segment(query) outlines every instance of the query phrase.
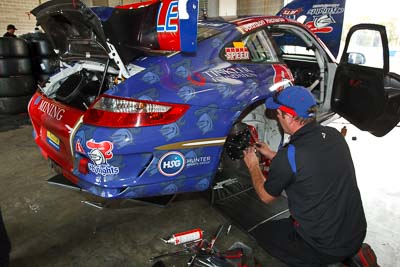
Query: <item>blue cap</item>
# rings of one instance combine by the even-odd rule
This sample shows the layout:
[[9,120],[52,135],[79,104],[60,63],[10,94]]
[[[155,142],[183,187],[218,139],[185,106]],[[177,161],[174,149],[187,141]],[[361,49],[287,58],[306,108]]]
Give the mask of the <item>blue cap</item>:
[[309,90],[304,87],[300,86],[290,86],[276,93],[271,97],[267,98],[265,104],[267,109],[279,109],[288,113],[294,116],[297,116],[303,118],[308,118],[315,117],[315,113],[309,113],[308,110],[312,107],[317,105],[316,101],[314,97]]

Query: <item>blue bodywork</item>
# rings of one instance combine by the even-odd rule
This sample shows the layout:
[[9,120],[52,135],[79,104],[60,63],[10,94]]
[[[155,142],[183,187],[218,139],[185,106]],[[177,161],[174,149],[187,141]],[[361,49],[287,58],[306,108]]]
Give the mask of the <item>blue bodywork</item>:
[[[53,0],[45,3],[32,11],[55,45],[60,48],[61,57],[71,66],[83,67],[84,63],[95,69],[84,70],[98,81],[110,74],[108,84],[99,97],[98,90],[90,96],[92,100],[82,103],[89,108],[73,105],[57,95],[58,82],[63,83],[65,77],[73,77],[72,73],[59,75],[60,79],[50,83],[50,88],[34,94],[28,110],[35,130],[35,140],[41,149],[43,156],[61,167],[62,174],[81,188],[93,194],[106,198],[136,198],[206,190],[212,185],[219,166],[226,139],[235,123],[240,121],[247,112],[261,104],[276,91],[294,82],[294,77],[281,56],[280,45],[294,45],[284,31],[280,31],[279,25],[298,29],[300,34],[305,34],[326,51],[326,60],[333,62],[329,51],[307,27],[293,20],[276,16],[259,16],[239,18],[229,21],[218,19],[199,21],[196,31],[197,42],[194,46],[186,34],[189,30],[184,27],[177,38],[186,44],[180,44],[181,51],[191,51],[196,46],[196,53],[167,51],[161,48],[170,40],[167,33],[161,33],[155,30],[157,25],[166,21],[146,21],[147,16],[156,14],[154,6],[134,11],[110,8],[88,8],[81,2],[75,7],[67,0]],[[123,99],[128,102],[157,103],[184,106],[185,110],[178,119],[168,124],[154,123],[149,126],[118,126],[118,113],[111,110],[112,125],[92,122],[84,119],[100,110],[93,107],[102,97],[109,99]],[[66,83],[66,91],[71,90],[73,96],[85,95],[79,89],[74,89],[73,83]],[[112,60],[116,61],[111,66],[115,71],[106,72],[101,68]],[[191,17],[198,12],[196,7],[191,2]],[[141,21],[134,30],[130,25],[137,20]],[[139,70],[131,73],[126,70],[133,66]],[[175,7],[177,1],[166,1]],[[183,48],[190,41],[190,49]],[[74,38],[69,38],[69,34],[74,34]]]
[[[122,97],[129,97],[137,99],[188,104],[190,108],[179,121],[166,125],[136,128],[108,128],[81,124],[73,139],[73,148],[79,142],[84,145],[89,139],[96,142],[109,141],[113,143],[113,157],[104,165],[104,169],[113,167],[118,169],[118,173],[110,174],[90,171],[86,176],[78,172],[79,161],[90,153],[90,149],[83,145],[84,153],[75,151],[75,164],[73,174],[79,178],[80,187],[102,197],[135,198],[156,195],[172,194],[180,192],[201,191],[209,188],[218,167],[223,147],[223,142],[213,146],[201,146],[184,149],[180,148],[164,149],[163,146],[177,144],[181,142],[198,141],[215,138],[225,138],[235,121],[243,110],[252,103],[265,98],[270,94],[269,88],[274,82],[275,71],[272,65],[258,64],[229,63],[218,56],[223,47],[241,36],[233,24],[223,23],[218,28],[223,30],[220,34],[199,43],[197,56],[181,53],[171,56],[161,56],[140,58],[132,62],[146,69],[109,90],[105,94]],[[175,160],[177,167],[187,164],[182,169],[168,165]],[[197,79],[204,79],[201,84],[192,81]]]

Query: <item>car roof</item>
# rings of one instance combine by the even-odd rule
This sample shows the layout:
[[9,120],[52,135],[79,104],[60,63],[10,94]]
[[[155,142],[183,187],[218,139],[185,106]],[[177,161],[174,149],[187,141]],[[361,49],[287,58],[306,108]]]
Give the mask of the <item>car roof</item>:
[[278,16],[256,16],[240,16],[220,17],[216,17],[204,19],[199,19],[199,26],[215,29],[221,31],[232,30],[230,29],[236,28],[243,34],[258,28],[275,24],[280,23],[284,23],[301,25],[301,28],[305,26],[301,24],[294,20]]

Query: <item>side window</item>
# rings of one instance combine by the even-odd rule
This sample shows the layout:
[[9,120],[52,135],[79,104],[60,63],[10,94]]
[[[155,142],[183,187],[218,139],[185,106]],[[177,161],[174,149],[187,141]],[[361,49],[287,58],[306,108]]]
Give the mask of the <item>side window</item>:
[[[315,53],[304,40],[299,37],[299,35],[289,30],[277,28],[272,28],[271,31],[273,38],[278,46],[283,57],[288,56],[308,56],[315,57]],[[304,34],[303,38],[308,38]]]
[[250,34],[237,41],[232,43],[232,46],[225,47],[225,51],[224,55],[225,59],[231,61],[235,61],[261,63],[270,63],[278,61],[278,57],[267,34],[264,29]]
[[347,51],[348,55],[348,63],[353,64],[362,65],[370,67],[379,68],[383,69],[383,48],[380,33],[377,31],[365,29],[356,31],[351,37]]
[[314,95],[320,103],[324,102],[326,96],[325,92],[329,74],[325,59],[326,54],[322,48],[318,44],[317,40],[313,38],[313,35],[305,29],[293,24],[278,24],[269,27],[270,34],[280,53],[279,55],[290,70],[293,75],[294,83],[308,88]]

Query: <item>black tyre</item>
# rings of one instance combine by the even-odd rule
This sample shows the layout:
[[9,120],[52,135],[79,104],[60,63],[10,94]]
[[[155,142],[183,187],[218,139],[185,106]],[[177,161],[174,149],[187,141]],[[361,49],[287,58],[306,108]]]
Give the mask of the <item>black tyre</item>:
[[47,39],[35,39],[30,42],[31,52],[33,57],[52,57],[56,56],[55,52],[54,52],[53,48],[50,43]]
[[0,114],[16,114],[23,113],[27,112],[27,107],[30,100],[32,96],[30,95],[26,95],[28,96],[12,97],[0,97]]
[[29,48],[27,43],[24,39],[20,38],[0,37],[0,57],[29,57]]
[[4,77],[0,77],[0,97],[12,97],[21,96],[32,95],[36,89],[36,79],[31,75],[28,75],[24,76]]
[[31,74],[32,72],[32,64],[30,58],[0,58],[0,77],[16,76],[23,75]]

